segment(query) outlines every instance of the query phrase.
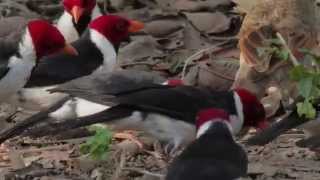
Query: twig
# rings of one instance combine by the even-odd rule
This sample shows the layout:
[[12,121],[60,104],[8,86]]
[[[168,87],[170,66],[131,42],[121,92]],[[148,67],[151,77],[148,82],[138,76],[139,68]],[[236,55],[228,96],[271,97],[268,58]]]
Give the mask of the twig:
[[39,148],[32,148],[20,150],[14,150],[14,152],[23,154],[32,153],[39,153],[44,151],[48,151],[63,150],[67,150],[71,148],[69,147],[73,147],[69,144],[65,144],[67,145],[54,145],[49,147]]
[[215,45],[201,50],[197,52],[185,60],[185,62],[182,73],[182,80],[184,80],[186,76],[186,73],[188,65],[190,64],[192,60],[203,53],[205,53],[207,51],[220,47],[222,49],[215,50],[214,51],[209,53],[210,57],[212,52],[213,53],[217,51],[219,51],[224,48],[227,48],[231,46],[224,47],[229,44],[230,46],[230,43],[233,44],[233,41],[232,40],[226,41]]
[[208,37],[212,40],[219,41],[225,40],[223,41],[228,40],[238,40],[238,37],[236,36],[224,37],[214,36],[210,36]]
[[117,167],[115,172],[112,177],[111,180],[118,180],[120,177],[122,171],[125,165],[126,155],[126,153],[125,152],[121,150],[120,153],[121,151],[120,162],[118,163],[118,167]]
[[155,173],[153,173],[149,171],[137,168],[123,168],[123,170],[132,171],[147,175],[153,176],[156,177],[162,178],[166,175]]
[[157,64],[159,63],[155,63],[141,62],[135,62],[133,63],[128,63],[120,64],[121,67],[127,67],[141,65],[151,66],[151,67],[156,65]]
[[184,80],[186,76],[186,71],[188,66],[191,62],[195,58],[205,52],[213,48],[216,48],[214,47],[208,47],[210,48],[206,48],[199,51],[188,58],[185,62],[182,73],[182,80]]
[[288,46],[285,40],[282,35],[278,32],[277,31],[276,35],[279,39],[284,48],[288,51],[290,58],[289,58],[292,62],[294,66],[299,66],[300,64],[296,58],[293,54],[289,47]]

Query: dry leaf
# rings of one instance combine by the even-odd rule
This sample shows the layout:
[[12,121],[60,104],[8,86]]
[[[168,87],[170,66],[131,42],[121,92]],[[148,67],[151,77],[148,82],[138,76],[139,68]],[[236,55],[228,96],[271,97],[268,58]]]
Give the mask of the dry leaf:
[[186,49],[195,50],[204,49],[208,47],[212,46],[212,44],[208,42],[208,40],[201,36],[201,33],[196,30],[192,25],[188,24],[184,30],[184,39],[185,47]]
[[193,11],[208,10],[213,11],[217,9],[219,7],[226,6],[230,6],[232,5],[231,0],[206,0],[202,1],[186,0],[176,0],[175,3],[175,8],[181,11]]
[[197,29],[201,31],[202,32],[206,32],[207,34],[214,33],[220,33],[225,31],[229,29],[230,28],[231,20],[231,19],[227,17],[227,16],[220,12],[211,13],[207,12],[198,12],[196,13],[184,13],[192,24],[197,27]]
[[120,49],[119,53],[118,58],[121,63],[121,64],[126,63],[132,63],[136,61],[151,57],[159,57],[163,56],[163,52],[160,48],[160,46],[153,37],[149,36],[140,36],[135,38],[137,39],[135,40],[123,48]]
[[183,21],[179,20],[179,18],[166,18],[168,19],[155,20],[148,23],[146,23],[146,25],[144,29],[145,32],[155,37],[162,37],[172,33],[182,28],[183,26]]
[[259,0],[233,0],[233,3],[234,1],[237,5],[237,9],[241,12],[247,13],[248,12],[253,8],[258,1]]

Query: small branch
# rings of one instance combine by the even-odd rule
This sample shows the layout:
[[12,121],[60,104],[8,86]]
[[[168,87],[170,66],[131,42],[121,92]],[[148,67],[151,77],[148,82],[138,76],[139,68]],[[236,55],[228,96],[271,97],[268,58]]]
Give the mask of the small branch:
[[153,173],[142,169],[136,168],[123,168],[122,170],[137,172],[142,174],[151,176],[156,177],[162,178],[166,175],[155,173]]
[[156,65],[157,64],[159,63],[155,63],[141,62],[135,62],[133,63],[128,63],[120,64],[121,67],[127,67],[141,65],[151,66],[151,67]]
[[[224,49],[230,48],[230,44],[231,45],[235,44],[233,42],[235,41],[231,40],[230,40],[223,42],[207,48],[200,50],[185,60],[185,62],[182,73],[182,80],[184,80],[186,76],[188,66],[190,65],[192,60],[193,60],[198,56],[202,55],[204,53],[209,51],[209,55],[211,59],[212,52],[213,53],[215,53],[220,51]],[[217,50],[215,49],[218,48]]]
[[186,76],[186,73],[188,65],[190,64],[193,59],[200,55],[201,55],[207,51],[215,47],[208,47],[210,48],[206,48],[199,51],[188,58],[185,62],[182,73],[182,80],[184,80]]
[[121,174],[122,171],[124,167],[126,162],[125,163],[126,159],[126,153],[124,151],[120,150],[120,161],[117,163],[118,165],[111,179],[114,180],[118,180],[120,178]]
[[285,40],[282,35],[278,32],[277,31],[276,35],[279,39],[281,43],[285,49],[286,50],[288,51],[290,58],[289,58],[292,62],[294,66],[299,66],[300,64],[296,58],[293,54],[289,47],[288,46]]

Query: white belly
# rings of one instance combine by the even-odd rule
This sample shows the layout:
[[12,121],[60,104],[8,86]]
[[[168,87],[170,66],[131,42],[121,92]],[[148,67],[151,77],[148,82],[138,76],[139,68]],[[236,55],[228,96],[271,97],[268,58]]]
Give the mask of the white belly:
[[81,117],[91,115],[100,112],[109,108],[111,107],[95,103],[79,98],[75,98],[76,102],[76,111],[77,117]]
[[34,64],[26,62],[23,62],[23,61],[19,59],[15,59],[14,62],[9,62],[13,64],[8,72],[0,81],[0,100],[3,101],[7,100],[11,96],[21,89],[23,88],[30,76],[32,70],[34,66]]
[[49,114],[51,115],[48,115],[52,118],[54,118],[59,121],[67,119],[69,119],[87,116],[97,113],[98,113],[110,107],[98,104],[79,98],[74,98],[64,103],[64,105],[55,111]]
[[34,111],[40,111],[48,108],[54,104],[58,101],[67,96],[67,95],[60,93],[51,93],[46,90],[53,88],[55,86],[49,86],[51,87],[31,88],[24,88],[20,90],[20,91],[16,93],[8,99],[8,103],[13,104],[24,109]]
[[162,115],[158,114],[149,114],[143,122],[145,130],[152,135],[163,141],[168,141],[173,140],[175,144],[177,144],[181,145],[190,143],[190,142],[196,138],[196,129],[194,125],[186,123],[185,122]]

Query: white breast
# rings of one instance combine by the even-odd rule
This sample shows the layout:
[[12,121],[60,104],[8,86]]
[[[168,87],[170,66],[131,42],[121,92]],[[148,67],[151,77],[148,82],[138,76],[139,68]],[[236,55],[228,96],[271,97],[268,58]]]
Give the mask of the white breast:
[[181,145],[187,144],[189,143],[196,138],[196,129],[194,125],[175,119],[163,115],[150,113],[143,122],[144,130],[146,131],[155,137],[163,141],[172,141],[173,139],[174,144]]
[[73,42],[79,39],[79,35],[72,22],[72,17],[69,13],[65,12],[64,12],[62,16],[60,18],[57,23],[57,27],[62,34],[65,38],[68,43]]
[[0,97],[1,101],[2,101],[8,98],[12,95],[14,94],[24,86],[29,78],[34,65],[35,64],[30,61],[23,61],[14,56],[9,61],[9,65],[10,69],[8,73],[0,80]]
[[25,109],[28,110],[36,111],[40,111],[48,108],[63,98],[67,96],[66,95],[61,93],[51,93],[46,89],[52,89],[54,86],[46,87],[28,88],[24,88],[20,90],[12,96],[6,101],[9,103]]

